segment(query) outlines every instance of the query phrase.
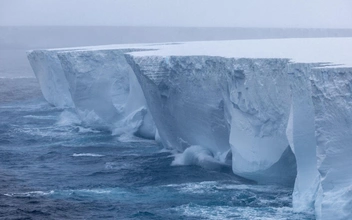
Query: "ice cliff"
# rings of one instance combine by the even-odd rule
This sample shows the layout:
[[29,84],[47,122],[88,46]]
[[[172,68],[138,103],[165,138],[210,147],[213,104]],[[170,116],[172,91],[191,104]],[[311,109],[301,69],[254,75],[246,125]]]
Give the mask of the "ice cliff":
[[155,139],[156,129],[154,123],[147,108],[145,98],[140,86],[131,68],[125,60],[123,53],[131,51],[131,49],[122,49],[108,50],[97,47],[96,50],[85,50],[82,48],[70,50],[47,50],[33,51],[28,54],[28,57],[39,82],[44,96],[49,103],[61,108],[73,108],[81,120],[85,125],[100,129],[109,130],[114,134],[119,135],[134,135],[145,138],[151,139]]
[[277,184],[294,185],[293,200],[294,209],[299,212],[314,212],[318,219],[352,219],[352,173],[351,168],[352,110],[352,61],[349,53],[352,49],[352,38],[243,40],[216,42],[201,42],[155,45],[119,45],[100,47],[36,51],[29,53],[28,57],[41,86],[44,97],[54,106],[74,108],[81,119],[87,126],[110,130],[117,135],[128,133],[147,138],[156,138],[164,147],[181,152],[175,159],[174,164],[196,164],[208,168],[230,165],[235,174],[265,184]]
[[57,56],[57,52],[48,50],[39,50],[37,51],[33,51],[28,53],[28,58],[37,79],[39,83],[44,97],[49,103],[53,105],[61,108],[68,107],[73,107],[73,103],[70,94],[69,95],[68,83],[62,69],[60,61]]
[[352,68],[336,68],[338,69],[314,70],[312,76],[312,98],[314,106],[317,149],[318,168],[321,180],[321,188],[318,194],[319,207],[321,210],[321,219],[352,219],[352,162],[351,158],[352,152],[352,138],[351,134],[352,130],[352,89]]

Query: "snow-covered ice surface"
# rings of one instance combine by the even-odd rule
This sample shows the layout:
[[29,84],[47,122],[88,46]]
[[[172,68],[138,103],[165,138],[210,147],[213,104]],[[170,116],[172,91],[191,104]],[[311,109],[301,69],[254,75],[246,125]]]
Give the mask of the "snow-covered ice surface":
[[[318,219],[347,219],[351,217],[351,175],[349,175],[351,148],[348,141],[352,136],[349,126],[351,118],[350,95],[350,81],[352,60],[349,54],[352,49],[352,38],[322,38],[312,39],[237,40],[233,41],[176,43],[145,45],[117,45],[81,48],[54,50],[49,51],[58,54],[63,68],[72,99],[76,106],[76,112],[93,111],[96,117],[108,123],[112,130],[116,127],[118,136],[123,133],[114,121],[116,117],[125,117],[126,113],[119,115],[119,101],[127,99],[122,109],[137,109],[127,107],[136,104],[142,107],[136,111],[124,110],[131,114],[121,122],[140,128],[145,135],[151,137],[155,134],[154,121],[157,131],[155,137],[167,148],[176,150],[183,153],[177,156],[173,164],[195,164],[208,168],[231,165],[234,173],[261,183],[277,183],[287,185],[294,185],[293,206],[297,212],[315,212]],[[43,94],[49,102],[57,97],[54,92],[48,92],[50,83],[56,84],[54,78],[48,77],[48,88],[42,87]],[[120,78],[123,69],[127,69],[130,65],[129,91],[127,96],[126,78]],[[47,74],[43,70],[41,74],[36,73],[38,80]],[[29,59],[36,60],[35,51],[29,54]],[[138,49],[133,52],[121,52],[120,49]],[[31,61],[34,71],[38,69],[35,62]],[[111,88],[118,94],[114,98]],[[132,92],[134,86],[139,88]],[[91,125],[99,125],[93,121]]]
[[228,58],[280,58],[289,59],[293,62],[298,63],[330,63],[335,65],[339,65],[347,67],[352,67],[352,62],[350,58],[350,53],[352,38],[293,38],[291,39],[276,39],[254,40],[213,41],[192,42],[155,46],[156,50],[132,53],[135,56],[193,56],[197,55],[202,56],[218,56]]

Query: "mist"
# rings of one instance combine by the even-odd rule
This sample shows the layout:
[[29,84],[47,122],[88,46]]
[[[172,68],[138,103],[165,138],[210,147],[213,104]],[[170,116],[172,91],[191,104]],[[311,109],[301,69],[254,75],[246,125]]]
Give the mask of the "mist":
[[257,0],[248,1],[230,0],[161,0],[72,0],[68,1],[56,0],[0,0],[0,77],[35,77],[26,58],[26,50],[64,47],[83,46],[107,44],[173,42],[178,41],[252,39],[300,37],[347,37],[352,36],[352,2],[347,0],[329,1],[314,0],[310,1],[299,0],[289,1],[269,0],[265,1]]
[[231,0],[176,0],[102,0],[98,1],[88,0],[74,0],[70,1],[52,0],[45,1],[41,0],[0,0],[0,25],[39,25],[65,25],[132,26],[152,26],[185,27],[263,27],[298,28],[352,28],[352,2],[348,0],[327,1],[315,0],[308,1],[302,0],[289,1],[271,0],[262,1],[258,0],[247,1]]

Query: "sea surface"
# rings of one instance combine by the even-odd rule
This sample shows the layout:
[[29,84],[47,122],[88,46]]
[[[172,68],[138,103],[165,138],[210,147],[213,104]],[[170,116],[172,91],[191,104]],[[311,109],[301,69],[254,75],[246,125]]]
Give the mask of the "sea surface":
[[59,109],[49,105],[42,96],[35,78],[21,78],[13,79],[1,78],[0,83],[0,219],[166,219],[231,219],[266,220],[273,219],[302,220],[315,219],[309,215],[293,213],[291,201],[292,188],[267,185],[258,185],[234,175],[229,167],[216,170],[208,170],[195,166],[172,166],[173,154],[165,150],[155,142],[139,139],[122,140],[108,132],[95,130],[82,126],[71,110]]

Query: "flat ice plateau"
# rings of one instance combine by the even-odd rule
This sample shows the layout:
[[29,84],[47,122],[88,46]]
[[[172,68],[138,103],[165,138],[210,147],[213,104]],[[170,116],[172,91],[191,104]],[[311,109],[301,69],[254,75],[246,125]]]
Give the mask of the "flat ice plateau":
[[315,213],[317,219],[352,219],[352,126],[352,56],[352,38],[303,38],[297,39],[242,40],[209,42],[194,42],[155,44],[115,45],[30,51],[28,57],[47,101],[56,107],[72,109],[86,126],[110,131],[122,139],[134,136],[150,139],[155,139],[166,148],[179,152],[172,164],[177,165],[196,164],[212,170],[222,166],[231,166],[234,173],[262,184],[281,184],[294,186],[293,207],[295,211]]

